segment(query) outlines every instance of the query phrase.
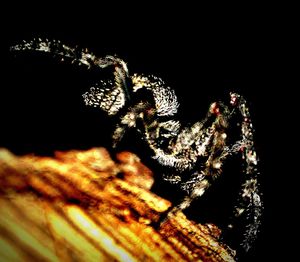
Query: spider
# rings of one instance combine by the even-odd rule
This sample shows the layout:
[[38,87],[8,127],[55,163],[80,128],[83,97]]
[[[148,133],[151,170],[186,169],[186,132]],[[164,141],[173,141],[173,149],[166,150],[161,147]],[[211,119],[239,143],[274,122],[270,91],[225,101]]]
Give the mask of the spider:
[[164,83],[162,79],[152,75],[130,74],[126,64],[120,57],[108,55],[100,58],[85,50],[70,47],[58,41],[36,39],[10,47],[12,51],[22,51],[29,50],[46,52],[64,59],[69,59],[73,63],[99,69],[110,68],[114,78],[105,81],[101,80],[82,95],[85,104],[102,109],[109,116],[116,117],[116,124],[112,137],[112,145],[115,149],[129,129],[133,129],[147,148],[151,158],[160,168],[161,180],[183,193],[183,197],[178,200],[175,205],[163,215],[160,223],[162,223],[176,212],[185,210],[197,199],[201,198],[224,175],[223,168],[230,159],[239,158],[241,167],[239,178],[239,188],[229,221],[224,230],[225,233],[240,224],[240,219],[246,220],[239,245],[243,250],[248,251],[255,240],[260,227],[263,207],[258,179],[259,178],[258,161],[253,139],[253,128],[247,103],[243,96],[234,92],[229,93],[226,101],[211,102],[205,118],[185,127],[176,117],[179,107],[179,103],[174,91]]

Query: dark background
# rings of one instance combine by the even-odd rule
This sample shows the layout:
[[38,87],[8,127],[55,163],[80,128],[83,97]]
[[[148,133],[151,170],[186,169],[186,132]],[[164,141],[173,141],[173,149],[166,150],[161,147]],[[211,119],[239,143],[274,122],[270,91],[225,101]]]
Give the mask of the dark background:
[[[249,103],[255,129],[256,146],[261,161],[261,183],[264,191],[265,211],[263,228],[257,245],[250,255],[250,261],[262,261],[273,258],[279,259],[279,255],[284,257],[289,254],[283,247],[281,231],[285,231],[289,204],[282,198],[288,190],[287,182],[281,178],[287,173],[286,169],[281,170],[278,164],[284,160],[279,155],[283,154],[279,143],[283,141],[282,126],[287,120],[287,115],[282,111],[290,108],[284,94],[289,91],[286,85],[287,58],[286,43],[288,34],[279,16],[272,16],[270,10],[250,12],[247,16],[244,11],[228,13],[220,11],[216,14],[214,9],[204,19],[197,11],[190,13],[175,13],[168,9],[156,9],[148,13],[138,12],[120,12],[116,13],[114,9],[100,10],[94,14],[89,13],[83,18],[81,12],[75,13],[63,14],[61,21],[53,14],[49,16],[34,12],[11,16],[4,21],[6,27],[2,34],[2,52],[3,61],[0,102],[0,112],[1,126],[0,147],[5,147],[17,154],[33,153],[43,155],[51,155],[55,150],[86,149],[97,146],[110,146],[110,121],[102,112],[84,106],[81,95],[97,80],[97,75],[88,71],[83,67],[62,63],[48,55],[30,53],[12,54],[8,51],[10,45],[37,37],[60,40],[71,46],[86,47],[97,55],[116,54],[127,62],[130,72],[158,75],[175,90],[181,104],[180,117],[188,123],[201,119],[205,114],[210,103],[223,97],[230,91],[236,91],[244,95]],[[281,252],[275,249],[280,246]]]

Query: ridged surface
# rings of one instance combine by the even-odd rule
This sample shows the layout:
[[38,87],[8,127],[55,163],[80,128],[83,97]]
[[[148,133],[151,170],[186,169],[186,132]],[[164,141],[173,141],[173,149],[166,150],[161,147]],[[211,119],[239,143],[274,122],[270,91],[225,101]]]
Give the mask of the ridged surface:
[[79,151],[57,152],[54,158],[29,155],[19,157],[14,155],[5,149],[0,150],[0,261],[233,261],[233,257],[228,252],[225,246],[219,243],[217,239],[221,231],[213,225],[201,225],[187,219],[183,213],[179,212],[173,216],[158,230],[152,227],[150,223],[158,221],[161,213],[165,211],[171,206],[170,202],[154,194],[150,190],[153,181],[152,172],[142,164],[137,156],[128,152],[118,153],[116,163],[110,157],[109,153],[103,148],[94,148],[87,151]]

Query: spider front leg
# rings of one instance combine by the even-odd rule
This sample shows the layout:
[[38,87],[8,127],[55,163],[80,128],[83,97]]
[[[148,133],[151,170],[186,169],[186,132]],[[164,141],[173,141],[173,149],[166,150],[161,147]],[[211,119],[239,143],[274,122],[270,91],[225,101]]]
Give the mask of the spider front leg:
[[[208,179],[207,180],[203,174],[194,174],[193,178],[197,177],[200,180],[192,185],[193,189],[192,189],[190,194],[186,195],[183,199],[181,199],[179,203],[172,207],[162,214],[157,224],[159,227],[163,225],[167,220],[173,216],[178,212],[183,211],[189,207],[194,200],[201,197],[206,191],[210,186],[211,184]],[[190,181],[189,181],[185,184],[190,184],[194,182]],[[185,182],[181,185],[184,186]]]
[[10,52],[32,52],[47,53],[54,57],[58,58],[62,61],[68,61],[73,64],[82,65],[87,68],[101,71],[106,69],[108,73],[110,69],[113,77],[108,80],[101,80],[96,82],[88,91],[83,94],[84,103],[89,106],[98,107],[111,116],[115,115],[120,112],[120,110],[127,106],[131,98],[133,90],[131,88],[131,80],[127,66],[127,64],[121,59],[116,56],[108,55],[102,57],[98,57],[86,49],[82,49],[77,47],[71,47],[59,41],[51,40],[34,39],[30,41],[24,41],[21,43],[10,47]]

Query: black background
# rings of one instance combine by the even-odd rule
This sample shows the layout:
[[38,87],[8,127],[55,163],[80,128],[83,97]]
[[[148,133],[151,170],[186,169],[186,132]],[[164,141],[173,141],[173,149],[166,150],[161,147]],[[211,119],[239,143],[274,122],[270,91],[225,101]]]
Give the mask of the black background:
[[[12,54],[8,51],[10,46],[24,39],[29,40],[35,37],[59,39],[71,46],[86,47],[97,55],[116,54],[127,62],[131,73],[149,73],[159,76],[175,90],[181,104],[180,115],[187,123],[203,118],[210,103],[224,96],[228,92],[234,90],[244,95],[249,102],[255,130],[256,146],[261,162],[261,182],[264,190],[265,212],[263,228],[257,246],[251,254],[250,261],[262,261],[287,254],[283,247],[281,231],[278,227],[285,229],[289,203],[283,197],[289,189],[284,178],[287,170],[280,171],[279,165],[283,160],[280,142],[284,139],[282,131],[288,116],[283,110],[291,110],[284,94],[289,92],[287,84],[288,49],[287,51],[288,32],[279,15],[272,15],[272,9],[259,10],[255,8],[248,13],[243,8],[239,12],[217,11],[213,9],[209,12],[194,10],[175,12],[168,8],[155,7],[151,10],[148,6],[136,11],[127,12],[104,7],[91,14],[91,8],[84,7],[76,12],[68,10],[59,17],[53,13],[46,15],[42,12],[22,12],[16,14],[10,10],[11,14],[3,23],[6,27],[2,34],[2,77],[0,103],[1,133],[0,146],[5,147],[17,154],[33,153],[43,155],[51,155],[55,150],[86,149],[96,146],[109,146],[110,136],[110,121],[101,112],[84,106],[81,96],[97,78],[95,74],[74,65],[61,63],[47,55],[29,53],[21,54]],[[278,245],[283,251],[275,250]]]

